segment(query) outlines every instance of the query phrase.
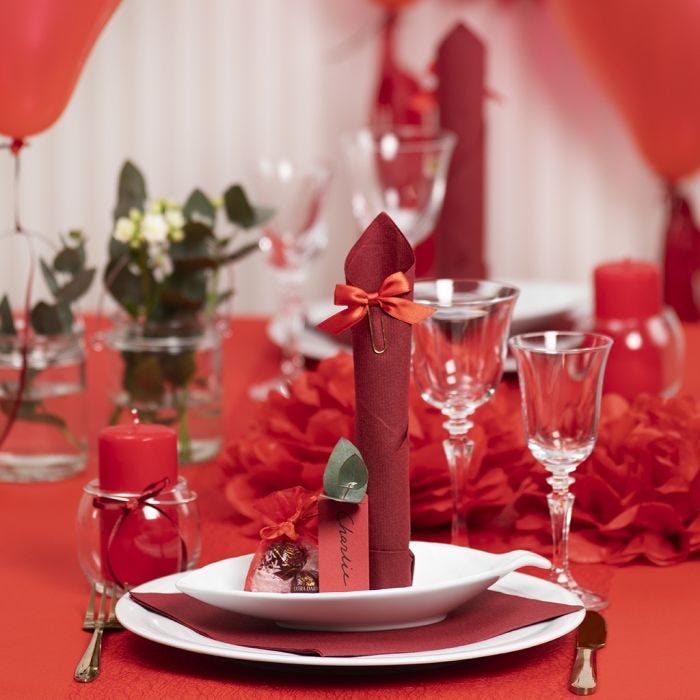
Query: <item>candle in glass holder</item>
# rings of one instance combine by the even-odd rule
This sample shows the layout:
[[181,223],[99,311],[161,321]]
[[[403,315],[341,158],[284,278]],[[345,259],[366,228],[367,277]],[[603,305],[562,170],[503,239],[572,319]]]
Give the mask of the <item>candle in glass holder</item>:
[[604,391],[618,393],[630,400],[644,392],[662,395],[674,394],[680,382],[682,344],[678,320],[672,310],[662,306],[662,282],[660,269],[654,262],[626,259],[599,265],[594,272],[595,306],[595,331],[610,336],[614,342],[609,355],[604,383]]
[[147,505],[145,490],[155,485],[161,497],[176,485],[178,477],[177,452],[177,437],[175,431],[163,425],[140,424],[136,419],[133,425],[108,426],[98,435],[99,487],[104,496],[100,499],[101,565],[105,580],[114,581],[123,587],[130,586],[180,570],[181,560],[183,555],[175,507]]

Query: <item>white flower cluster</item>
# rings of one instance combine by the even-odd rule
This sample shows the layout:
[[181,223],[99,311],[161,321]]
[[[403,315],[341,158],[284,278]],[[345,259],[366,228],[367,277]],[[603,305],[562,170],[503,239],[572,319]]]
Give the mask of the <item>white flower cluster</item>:
[[145,212],[132,208],[128,217],[120,217],[116,222],[112,237],[134,249],[143,248],[146,252],[148,268],[152,270],[155,279],[160,282],[172,272],[173,267],[169,252],[170,243],[183,240],[185,220],[180,205],[169,199],[156,199]]

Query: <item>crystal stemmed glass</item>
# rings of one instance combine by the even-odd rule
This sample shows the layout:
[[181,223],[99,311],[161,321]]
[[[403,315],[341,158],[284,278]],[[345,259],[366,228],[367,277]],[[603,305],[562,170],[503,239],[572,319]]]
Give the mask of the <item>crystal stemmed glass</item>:
[[323,198],[330,176],[328,168],[319,164],[306,164],[286,158],[264,158],[259,161],[250,189],[255,200],[275,210],[274,216],[264,225],[260,245],[277,287],[278,305],[272,323],[281,339],[282,357],[279,376],[251,388],[250,393],[253,398],[263,400],[272,389],[287,394],[289,384],[304,367],[304,359],[299,348],[299,338],[303,330],[305,310],[304,291],[310,265],[324,249],[327,241],[325,231],[318,219]]
[[440,410],[447,419],[444,425],[448,434],[443,444],[450,472],[453,504],[452,531],[452,544],[468,545],[468,472],[474,444],[469,438],[469,431],[473,424],[469,418],[477,408],[491,398],[501,380],[512,311],[518,295],[518,289],[494,282],[479,280],[436,279],[415,282],[414,299],[417,303],[433,307],[437,310],[429,318],[414,326],[412,364],[415,384],[423,399]]
[[443,203],[448,169],[456,138],[452,133],[445,131],[433,131],[416,127],[395,127],[390,130],[374,130],[367,128],[341,137],[341,141],[345,164],[350,183],[353,214],[359,227],[364,230],[379,212],[387,212],[413,246],[421,242],[432,230]]
[[548,331],[514,336],[509,342],[518,370],[526,440],[531,453],[551,474],[547,480],[553,491],[547,497],[552,526],[553,546],[552,580],[578,595],[587,609],[600,609],[608,603],[603,597],[579,586],[569,571],[568,552],[569,531],[574,497],[568,490],[574,480],[570,475],[592,452],[596,439],[605,364],[612,341],[608,336],[590,333]]

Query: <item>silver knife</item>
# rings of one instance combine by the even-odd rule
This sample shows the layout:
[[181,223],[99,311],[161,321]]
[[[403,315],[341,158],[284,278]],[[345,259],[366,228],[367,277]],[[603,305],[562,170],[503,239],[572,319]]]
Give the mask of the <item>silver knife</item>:
[[597,685],[595,658],[595,651],[605,645],[607,633],[605,619],[597,612],[588,609],[582,622],[577,630],[576,639],[576,654],[571,673],[569,684],[569,690],[576,695],[589,695],[595,692]]

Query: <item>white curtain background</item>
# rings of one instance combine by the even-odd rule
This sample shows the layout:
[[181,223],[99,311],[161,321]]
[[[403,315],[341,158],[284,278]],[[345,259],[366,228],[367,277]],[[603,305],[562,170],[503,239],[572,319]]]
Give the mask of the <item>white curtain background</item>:
[[[376,75],[378,41],[368,29],[378,22],[381,10],[367,0],[124,0],[93,49],[68,108],[53,127],[31,139],[22,155],[21,208],[24,227],[50,236],[79,227],[88,234],[90,261],[101,267],[110,230],[118,170],[126,157],[135,161],[146,174],[150,194],[184,199],[196,185],[214,196],[236,181],[244,183],[260,154],[273,153],[324,157],[339,165],[338,135],[364,125]],[[399,59],[416,71],[424,71],[440,38],[460,19],[482,37],[488,49],[488,85],[495,95],[487,104],[487,241],[491,278],[535,277],[587,281],[596,262],[623,256],[659,258],[664,224],[664,190],[637,153],[620,119],[560,36],[543,0],[420,0],[403,13],[399,37]],[[343,258],[358,234],[351,215],[346,180],[338,169],[322,213],[329,233],[328,250],[314,267],[308,298],[326,297],[341,278]],[[269,313],[276,301],[263,260],[259,256],[236,267],[236,313]],[[0,289],[10,289],[16,302],[26,279],[26,264],[5,245],[0,245]],[[11,157],[0,154],[0,230],[12,228]],[[95,309],[99,291],[95,286],[85,306]],[[364,31],[365,39],[347,42]]]

